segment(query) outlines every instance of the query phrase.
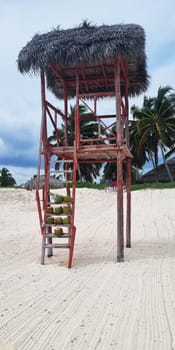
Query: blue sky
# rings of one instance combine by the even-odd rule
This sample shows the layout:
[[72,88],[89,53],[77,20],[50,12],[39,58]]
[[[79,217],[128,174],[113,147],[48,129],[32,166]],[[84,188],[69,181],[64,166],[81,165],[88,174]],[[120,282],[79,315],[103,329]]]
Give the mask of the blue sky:
[[[0,30],[1,36],[0,43],[1,47],[0,66],[0,100],[1,104],[0,113],[0,168],[7,167],[15,178],[18,184],[25,182],[36,173],[38,155],[38,151],[40,128],[41,106],[40,101],[40,82],[37,77],[23,76],[17,70],[17,66],[16,61],[20,50],[37,33],[43,33],[51,30],[59,25],[63,28],[68,28],[80,24],[84,18],[98,25],[104,24],[133,23],[141,25],[144,29],[146,34],[146,49],[148,72],[151,77],[151,81],[150,86],[146,94],[148,96],[155,96],[159,86],[169,85],[175,88],[175,0],[161,0],[153,2],[152,0],[127,0],[123,1],[111,0],[91,0],[87,1],[73,0],[75,1],[67,0],[62,1],[56,0],[4,0],[0,0]],[[142,105],[143,95],[138,98],[130,101],[130,106],[134,103],[138,105]],[[110,114],[110,103],[104,103],[100,107],[104,113],[107,108]],[[49,94],[49,99],[61,108],[58,101],[54,101],[53,97]]]

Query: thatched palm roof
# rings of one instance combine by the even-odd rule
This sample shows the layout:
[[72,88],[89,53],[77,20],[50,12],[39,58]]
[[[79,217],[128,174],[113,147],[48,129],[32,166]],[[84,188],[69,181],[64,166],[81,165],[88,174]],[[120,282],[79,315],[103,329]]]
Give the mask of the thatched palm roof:
[[[159,182],[169,182],[170,180],[166,167],[164,163],[161,163],[157,168],[157,170],[153,169],[152,169],[143,175],[142,176],[142,181],[145,182],[156,182],[158,178]],[[167,164],[173,180],[175,180],[175,157],[171,157],[173,158],[167,160]]]
[[[59,180],[52,176],[50,176],[49,181],[49,185],[51,189],[56,189],[63,188],[64,186],[63,182],[60,180]],[[37,177],[35,177],[28,181],[24,184],[24,188],[29,190],[33,189],[37,189],[36,188]],[[39,188],[42,189],[45,187],[45,176],[43,175],[41,175],[39,179]]]
[[[57,66],[62,80],[66,80],[68,88],[68,97],[74,97],[76,93],[75,87],[72,83],[73,78],[75,80],[76,70],[82,75],[82,79],[88,80],[93,76],[104,78],[107,80],[99,88],[99,82],[89,85],[89,92],[105,91],[112,91],[113,87],[108,80],[114,73],[114,63],[117,57],[120,57],[128,62],[129,66],[129,79],[130,83],[129,90],[129,95],[132,96],[138,95],[146,90],[148,83],[148,77],[146,69],[145,40],[145,33],[141,26],[133,24],[108,25],[94,26],[85,22],[78,27],[66,30],[56,29],[41,35],[36,34],[33,38],[20,52],[18,58],[18,68],[21,73],[32,73],[37,74],[42,67],[46,73],[48,88],[59,98],[63,98],[63,88],[62,84],[53,72],[50,66]],[[87,83],[82,83],[80,90],[81,93],[87,92]]]

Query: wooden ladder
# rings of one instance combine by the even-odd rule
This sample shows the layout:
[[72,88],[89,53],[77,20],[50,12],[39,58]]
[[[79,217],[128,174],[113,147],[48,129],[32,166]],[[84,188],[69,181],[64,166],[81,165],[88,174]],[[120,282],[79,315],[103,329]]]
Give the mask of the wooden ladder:
[[49,175],[48,173],[46,177],[48,180],[50,176],[61,177],[61,180],[64,185],[64,195],[60,190],[61,194],[55,192],[51,189],[49,184],[46,184],[46,190],[48,188],[47,195],[43,196],[43,204],[42,237],[41,260],[41,264],[45,264],[45,252],[47,248],[47,256],[49,257],[53,256],[53,249],[57,248],[61,249],[69,249],[68,268],[71,268],[74,248],[75,236],[76,232],[76,228],[74,224],[75,212],[75,205],[76,183],[76,172],[77,168],[76,164],[73,160],[61,159],[52,162],[52,164],[55,163],[55,168],[53,171],[51,168],[51,159],[48,167]]

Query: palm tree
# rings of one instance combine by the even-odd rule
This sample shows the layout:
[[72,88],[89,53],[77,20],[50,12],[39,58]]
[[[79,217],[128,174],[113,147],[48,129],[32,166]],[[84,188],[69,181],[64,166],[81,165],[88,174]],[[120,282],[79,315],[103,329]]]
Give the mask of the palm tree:
[[[104,166],[103,177],[103,181],[108,180],[106,179],[112,180],[112,178],[114,175],[116,179],[117,177],[117,171],[116,162],[114,163],[106,163]],[[139,177],[139,173],[138,166],[134,164],[132,164],[131,167],[131,180],[132,184],[136,182]],[[124,183],[126,180],[126,164],[127,163],[123,162],[123,175]]]
[[0,171],[0,187],[13,187],[16,183],[15,179],[13,178],[11,174],[7,168],[2,168]]
[[[84,105],[80,105],[79,108],[79,112],[80,116],[88,117],[88,116],[92,117],[92,120],[89,120],[89,118],[85,119],[85,118],[81,121],[80,122],[80,137],[83,138],[87,138],[87,142],[88,142],[88,138],[92,138],[97,137],[98,133],[98,124],[93,117],[92,113],[87,113],[87,109]],[[85,164],[81,163],[79,167],[79,170],[77,174],[77,180],[83,180],[89,182],[91,182],[99,176],[101,167],[102,167],[102,164],[98,163],[87,163]],[[67,128],[68,138],[68,145],[73,147],[73,143],[75,138],[75,130],[74,115],[75,109],[76,107],[71,106],[70,109],[70,114],[68,120]],[[61,123],[61,127],[58,130],[53,132],[53,135],[48,138],[48,141],[51,142],[56,141],[56,132],[57,134],[58,132],[62,139],[64,145],[65,141],[65,125]],[[56,167],[59,167],[59,163],[56,163]],[[103,134],[103,129],[101,131]]]
[[133,156],[132,163],[133,165],[139,169],[142,169],[147,160],[148,162],[149,160],[149,150],[146,144],[144,147],[139,147],[138,149],[138,145],[140,140],[140,136],[137,129],[137,121],[135,120],[133,120],[129,122],[129,126],[130,142],[130,150]]
[[144,161],[151,160],[156,173],[157,171],[159,155],[159,151],[160,151],[166,168],[170,179],[172,182],[172,176],[168,167],[166,159],[166,152],[174,148],[175,142],[175,95],[172,88],[168,86],[164,87],[159,87],[157,96],[153,98],[144,97],[143,107],[139,108],[134,105],[131,109],[133,116],[134,121],[130,121],[131,134],[133,138],[133,145],[135,145],[135,151],[136,161],[140,161],[140,165],[143,165]]
[[[107,179],[111,180],[114,175],[116,179],[117,177],[117,171],[116,162],[112,163],[111,161],[110,163],[106,163],[104,164],[103,177],[103,181],[107,180]],[[134,160],[131,165],[131,180],[134,184],[139,176],[139,170],[137,169],[142,169],[142,167],[145,163],[145,157],[141,164],[141,160],[136,159],[136,156],[134,156]],[[133,155],[135,148],[135,146],[133,146],[134,138],[132,134],[130,129],[130,139],[131,151]],[[127,163],[123,162],[123,178],[125,182],[126,180],[126,164]],[[115,126],[111,129],[111,133],[112,135],[116,135],[116,128]],[[111,140],[110,143],[115,143],[115,140]]]

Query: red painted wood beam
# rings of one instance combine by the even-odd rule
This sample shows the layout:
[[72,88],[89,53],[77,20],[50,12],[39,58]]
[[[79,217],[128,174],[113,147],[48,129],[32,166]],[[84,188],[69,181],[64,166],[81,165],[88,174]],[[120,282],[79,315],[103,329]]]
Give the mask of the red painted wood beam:
[[64,119],[65,118],[65,114],[60,110],[54,106],[49,102],[47,100],[45,101],[46,105],[47,106],[57,113],[58,114]]
[[85,74],[84,68],[81,64],[81,72],[84,80],[84,84],[87,92],[88,92],[88,85],[87,80]]
[[[120,151],[117,155],[117,185],[118,183],[117,192],[117,261],[121,263],[124,259],[124,245],[123,224],[123,163]],[[117,146],[121,148],[123,141],[122,129],[121,124],[121,106],[120,79],[120,62],[119,58],[116,62],[115,69],[115,85],[116,107],[116,119],[117,141]]]
[[79,76],[77,72],[76,77],[76,104],[74,118],[75,116],[75,137],[76,145],[76,149],[79,149],[80,143],[80,128],[79,111]]
[[131,246],[131,192],[130,188],[131,184],[131,159],[127,158],[126,161],[126,181],[127,199],[126,217],[126,247],[130,248]]
[[79,96],[81,98],[88,98],[99,97],[103,97],[108,96],[106,97],[115,96],[115,92],[113,91],[109,92],[103,91],[104,92],[100,92],[86,93],[80,93]]

